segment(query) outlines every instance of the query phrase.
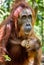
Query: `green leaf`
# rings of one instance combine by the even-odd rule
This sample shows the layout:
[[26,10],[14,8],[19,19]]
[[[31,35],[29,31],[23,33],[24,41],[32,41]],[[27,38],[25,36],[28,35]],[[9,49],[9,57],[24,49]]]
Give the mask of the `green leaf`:
[[11,61],[11,59],[8,55],[4,55],[5,59],[5,61]]

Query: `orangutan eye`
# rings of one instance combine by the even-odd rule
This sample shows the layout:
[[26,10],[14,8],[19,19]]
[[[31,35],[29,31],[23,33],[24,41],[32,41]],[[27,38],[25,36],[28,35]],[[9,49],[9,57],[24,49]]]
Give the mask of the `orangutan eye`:
[[23,14],[22,19],[26,19],[27,17],[28,16],[24,15]]
[[32,19],[32,15],[28,15],[28,18],[31,19]]

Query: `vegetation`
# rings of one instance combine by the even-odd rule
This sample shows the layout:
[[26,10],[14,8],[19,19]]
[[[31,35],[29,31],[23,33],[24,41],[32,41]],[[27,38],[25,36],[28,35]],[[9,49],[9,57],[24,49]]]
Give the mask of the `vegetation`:
[[[34,28],[35,32],[38,36],[42,42],[43,45],[44,46],[44,45],[43,41],[44,43],[44,37],[43,39],[44,33],[44,8],[43,4],[44,6],[44,1],[42,0],[27,0],[30,5],[35,9],[37,19],[36,17],[36,21],[35,26]],[[1,23],[10,13],[12,6],[11,6],[14,1],[13,0],[0,0],[0,23],[1,25]],[[42,48],[43,51],[44,49],[44,48],[43,46]],[[2,1],[2,4],[1,2]]]

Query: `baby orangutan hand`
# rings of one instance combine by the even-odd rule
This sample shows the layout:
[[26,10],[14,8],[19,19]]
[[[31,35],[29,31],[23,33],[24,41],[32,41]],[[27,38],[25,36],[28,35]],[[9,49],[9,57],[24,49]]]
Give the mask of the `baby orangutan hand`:
[[39,49],[40,45],[40,44],[36,42],[39,42],[35,39],[26,39],[28,40],[23,40],[21,44],[24,48],[25,46],[27,50],[31,50],[35,51],[35,50]]

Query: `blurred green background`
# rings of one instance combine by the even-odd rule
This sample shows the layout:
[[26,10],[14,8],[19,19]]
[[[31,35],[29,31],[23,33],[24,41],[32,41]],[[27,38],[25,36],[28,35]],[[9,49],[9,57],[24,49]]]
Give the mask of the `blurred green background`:
[[[31,5],[34,10],[35,8],[36,15],[37,19],[36,17],[36,22],[34,28],[35,34],[38,36],[42,43],[42,49],[44,54],[44,0],[26,0],[29,4],[30,5]],[[9,15],[12,8],[12,3],[16,0],[0,0],[0,25],[2,21]]]

